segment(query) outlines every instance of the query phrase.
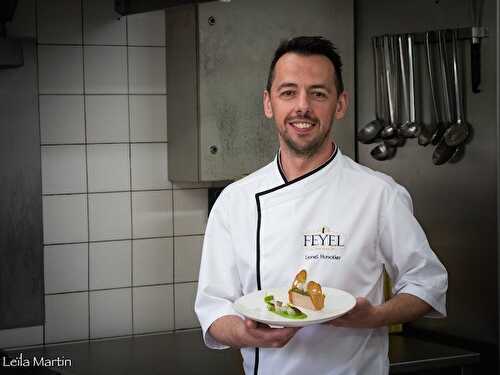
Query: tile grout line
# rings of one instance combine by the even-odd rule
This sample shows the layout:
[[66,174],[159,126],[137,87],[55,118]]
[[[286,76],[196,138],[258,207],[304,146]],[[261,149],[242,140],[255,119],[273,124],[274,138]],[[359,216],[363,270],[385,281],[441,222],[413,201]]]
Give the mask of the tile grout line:
[[[129,163],[130,205],[130,212],[131,238],[133,238],[133,203],[132,168],[132,147],[131,124],[130,95],[130,78],[129,55],[129,48],[128,41],[129,43],[128,26],[128,17],[125,16],[125,32],[126,54],[127,94],[128,131],[128,141]],[[130,285],[131,305],[130,307],[131,311],[131,335],[135,335],[134,312],[134,262],[134,241],[130,240],[131,248],[130,261],[131,266],[130,269],[131,281]]]
[[[35,0],[34,4],[35,20],[35,37],[34,50],[36,65],[37,76],[36,77],[37,102],[38,108],[38,125],[39,129],[40,141],[42,137],[41,125],[40,102],[40,71],[38,55],[38,4],[39,0]],[[43,320],[42,329],[42,344],[45,345],[46,341],[46,315],[45,292],[45,272],[44,268],[45,264],[45,250],[43,228],[43,185],[42,187],[42,247],[42,271],[43,279],[42,290],[43,288],[42,307]],[[41,167],[42,153],[42,147],[40,147],[40,180],[43,184],[43,172]]]
[[83,101],[84,109],[83,113],[84,131],[85,155],[86,188],[86,199],[87,221],[87,295],[88,317],[88,340],[91,340],[91,314],[90,291],[90,269],[91,265],[90,258],[90,219],[89,186],[89,176],[88,153],[88,148],[87,141],[88,137],[87,132],[87,112],[85,68],[85,47],[84,32],[85,34],[84,26],[85,22],[84,13],[85,11],[83,1],[80,2],[81,8],[81,27],[82,35],[81,33],[82,43],[81,47],[82,49],[82,64],[83,86]]
[[[194,284],[198,282],[198,280],[190,280],[186,281],[181,281],[162,283],[158,283],[138,285],[134,286],[134,288],[144,288],[164,286],[172,286],[179,284]],[[125,286],[115,287],[103,288],[99,288],[91,289],[87,292],[98,292],[114,290],[131,289],[131,286]],[[68,291],[63,291],[50,293],[46,293],[45,296],[63,295],[67,294],[84,293],[88,290],[70,290]]]

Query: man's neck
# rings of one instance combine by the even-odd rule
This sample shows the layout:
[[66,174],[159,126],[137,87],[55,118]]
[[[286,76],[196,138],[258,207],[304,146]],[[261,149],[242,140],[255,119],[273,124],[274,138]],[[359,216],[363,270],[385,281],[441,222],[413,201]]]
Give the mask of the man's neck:
[[281,167],[288,181],[294,180],[310,172],[325,163],[332,155],[335,149],[335,145],[330,141],[327,146],[322,148],[316,153],[310,157],[299,156],[287,149],[282,147],[280,150],[280,157]]

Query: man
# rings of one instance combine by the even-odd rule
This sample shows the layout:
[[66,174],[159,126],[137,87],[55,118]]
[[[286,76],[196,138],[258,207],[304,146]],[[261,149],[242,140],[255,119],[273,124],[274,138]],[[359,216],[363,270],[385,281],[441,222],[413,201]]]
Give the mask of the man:
[[[274,161],[258,171],[228,186],[215,203],[207,225],[195,308],[201,323],[206,344],[213,348],[241,347],[246,374],[295,374],[376,375],[388,373],[388,324],[411,321],[422,316],[445,316],[446,271],[430,248],[424,233],[412,214],[411,200],[406,190],[387,176],[362,166],[343,155],[330,137],[333,122],[345,116],[349,99],[343,88],[340,58],[330,41],[319,37],[299,37],[282,43],[276,52],[271,65],[267,87],[264,93],[264,112],[267,118],[273,118],[277,129],[280,149]],[[310,277],[322,285],[346,290],[357,297],[355,308],[342,317],[323,324],[298,328],[272,328],[241,317],[233,310],[232,303],[241,296],[259,290],[290,285],[297,271],[306,268]],[[383,295],[383,272],[385,268],[393,283],[395,296],[385,303]],[[336,239],[328,243],[312,240],[325,232]]]

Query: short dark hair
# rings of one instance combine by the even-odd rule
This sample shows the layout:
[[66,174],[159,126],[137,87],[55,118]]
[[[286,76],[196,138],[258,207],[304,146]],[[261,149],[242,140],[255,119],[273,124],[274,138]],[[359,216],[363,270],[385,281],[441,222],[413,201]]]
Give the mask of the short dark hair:
[[334,77],[337,93],[339,94],[344,91],[344,87],[342,77],[342,64],[340,56],[337,52],[336,48],[331,41],[320,36],[301,36],[282,41],[276,51],[270,66],[266,88],[269,93],[274,79],[275,65],[280,58],[287,53],[295,53],[306,56],[315,55],[321,55],[327,57],[333,64],[335,72],[335,77]]

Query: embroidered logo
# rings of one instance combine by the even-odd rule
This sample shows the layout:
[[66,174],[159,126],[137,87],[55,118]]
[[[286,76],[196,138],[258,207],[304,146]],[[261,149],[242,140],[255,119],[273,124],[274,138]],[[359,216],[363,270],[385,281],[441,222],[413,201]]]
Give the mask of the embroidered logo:
[[325,226],[319,230],[304,234],[303,238],[303,242],[304,250],[330,250],[343,249],[345,246],[345,235],[331,230]]

